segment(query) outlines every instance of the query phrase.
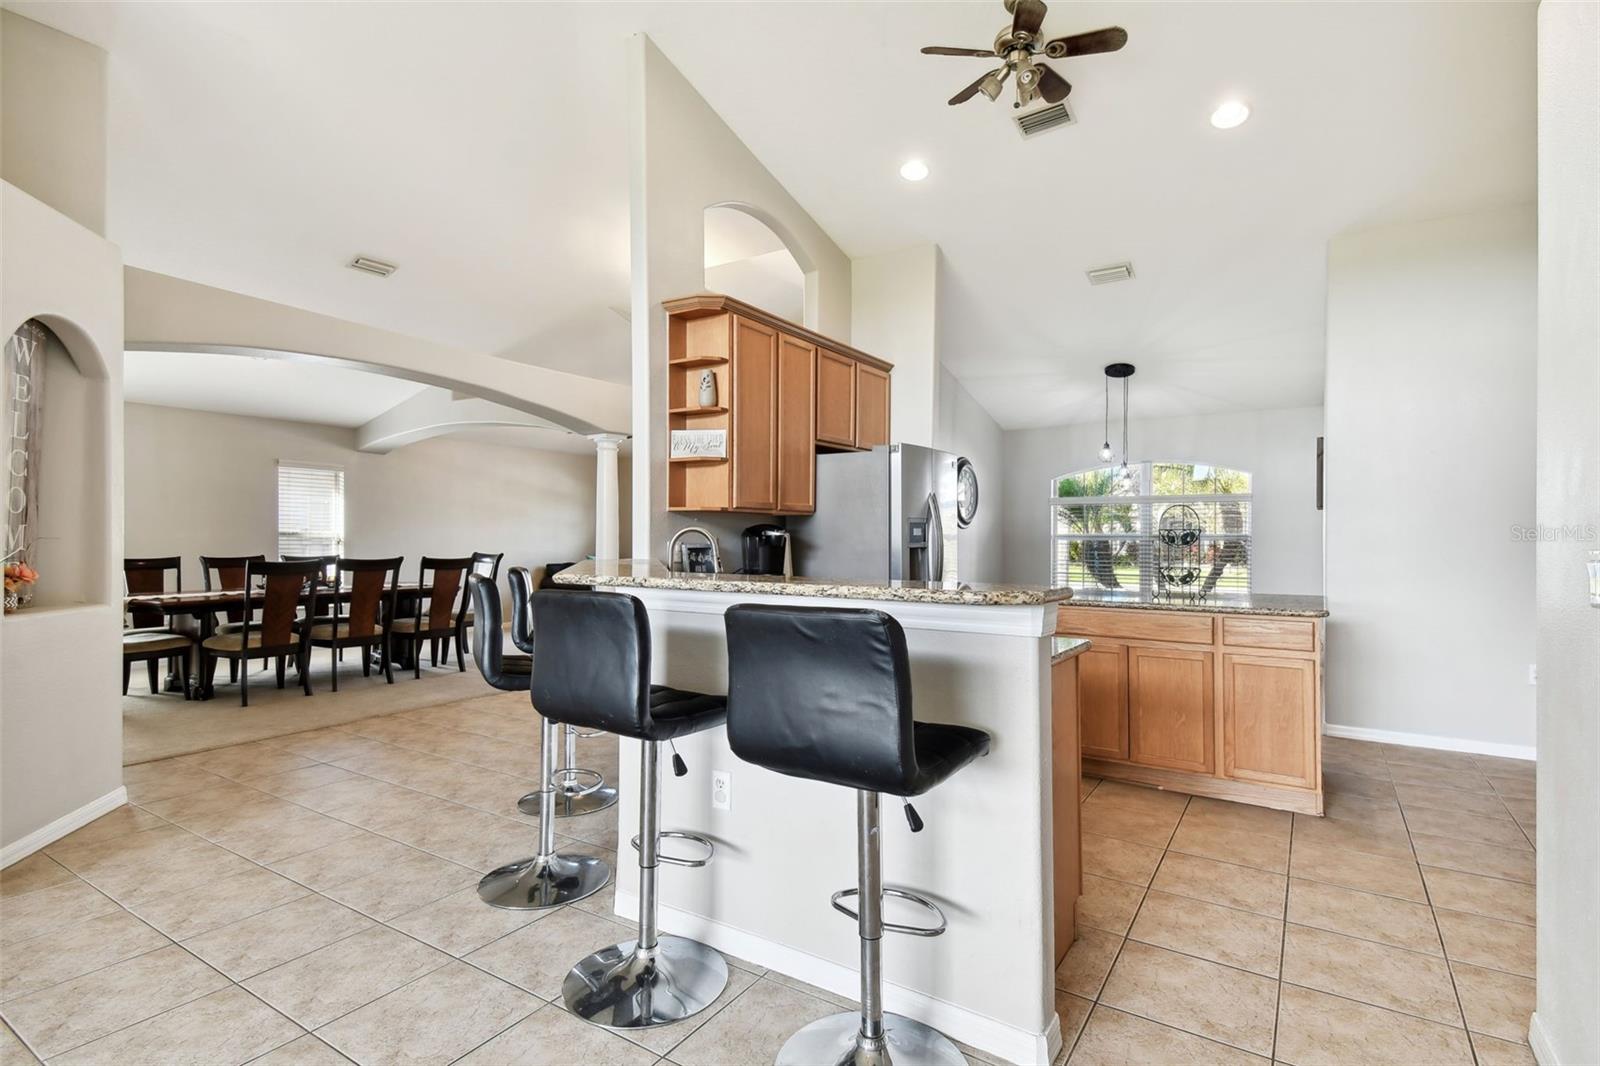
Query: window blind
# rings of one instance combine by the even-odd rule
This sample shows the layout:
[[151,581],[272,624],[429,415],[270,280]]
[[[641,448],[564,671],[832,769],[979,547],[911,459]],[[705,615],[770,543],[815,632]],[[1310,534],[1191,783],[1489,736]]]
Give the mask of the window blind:
[[278,555],[341,555],[344,547],[344,472],[341,468],[304,465],[279,462],[277,475]]

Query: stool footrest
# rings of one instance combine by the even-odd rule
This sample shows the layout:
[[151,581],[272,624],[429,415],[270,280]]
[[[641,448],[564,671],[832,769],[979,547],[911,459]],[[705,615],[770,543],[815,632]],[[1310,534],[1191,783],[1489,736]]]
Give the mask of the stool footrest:
[[[687,840],[700,845],[706,849],[703,857],[690,859],[658,853],[657,858],[659,862],[681,867],[702,867],[708,864],[715,855],[715,843],[703,836],[681,831],[660,830],[657,838],[670,838]],[[640,849],[640,837],[636,835],[631,840],[631,845],[636,851]]]
[[[882,896],[898,898],[925,908],[938,918],[937,926],[917,926],[883,921],[882,928],[886,931],[924,937],[939,936],[947,930],[947,919],[937,904],[923,896],[900,889],[886,887],[882,889]],[[843,898],[859,896],[859,890],[854,888],[835,892],[830,899],[832,908],[853,919],[859,919],[859,913],[842,903]]]
[[[604,786],[604,777],[599,771],[578,767],[560,767],[552,774],[552,783],[558,793],[569,798],[575,798],[592,794]],[[584,787],[579,787],[575,782],[586,777],[592,778],[592,783]]]

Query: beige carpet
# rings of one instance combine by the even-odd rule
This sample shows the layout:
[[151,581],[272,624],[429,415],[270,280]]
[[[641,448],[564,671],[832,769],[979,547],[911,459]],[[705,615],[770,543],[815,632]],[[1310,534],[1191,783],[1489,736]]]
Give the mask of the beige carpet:
[[376,669],[370,678],[362,676],[357,650],[349,650],[339,672],[340,692],[332,692],[328,650],[319,649],[312,662],[312,696],[306,697],[294,683],[294,670],[289,669],[285,690],[277,690],[274,670],[253,662],[248,707],[240,708],[238,685],[228,682],[226,663],[218,663],[215,698],[205,702],[185,701],[177,694],[149,695],[144,670],[137,668],[124,701],[124,765],[129,765],[346,723],[363,718],[424,708],[495,693],[468,658],[466,672],[458,671],[453,655],[449,666],[430,667],[425,656],[421,679],[414,679],[410,671],[395,669],[395,684],[388,685]]

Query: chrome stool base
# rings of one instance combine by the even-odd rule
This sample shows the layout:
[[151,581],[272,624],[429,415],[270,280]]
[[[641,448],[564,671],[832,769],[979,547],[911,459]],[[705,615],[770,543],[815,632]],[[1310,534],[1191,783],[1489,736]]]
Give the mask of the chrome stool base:
[[498,908],[521,910],[549,908],[583,899],[598,892],[611,880],[611,869],[603,860],[589,856],[555,855],[524,860],[501,867],[484,876],[477,887],[481,901]]
[[678,936],[660,935],[653,959],[641,959],[636,951],[636,941],[621,942],[582,959],[567,975],[562,989],[565,1005],[573,1015],[602,1027],[612,1029],[637,1029],[673,1023],[700,1012],[713,1003],[727,986],[728,966],[720,953],[704,944]]
[[858,1011],[827,1016],[806,1026],[792,1035],[778,1053],[774,1066],[939,1066],[967,1066],[967,1061],[952,1041],[936,1030],[920,1022],[892,1013],[883,1014],[884,1041],[878,1048],[858,1041],[863,1019]]
[[[617,789],[608,785],[604,785],[591,791],[566,793],[558,786],[555,791],[554,808],[556,817],[574,817],[606,809],[616,804],[618,797]],[[522,797],[517,804],[521,813],[532,816],[538,816],[539,792],[532,792]]]

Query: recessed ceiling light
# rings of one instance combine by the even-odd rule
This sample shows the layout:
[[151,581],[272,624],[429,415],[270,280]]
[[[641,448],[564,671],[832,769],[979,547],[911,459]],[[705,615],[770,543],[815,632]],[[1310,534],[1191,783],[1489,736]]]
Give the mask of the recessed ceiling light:
[[907,181],[918,182],[924,180],[929,174],[929,167],[921,159],[910,159],[903,163],[899,170],[900,176]]
[[1224,102],[1214,110],[1210,117],[1210,123],[1216,128],[1225,130],[1235,128],[1243,124],[1250,116],[1250,108],[1244,102],[1237,100],[1230,100]]

